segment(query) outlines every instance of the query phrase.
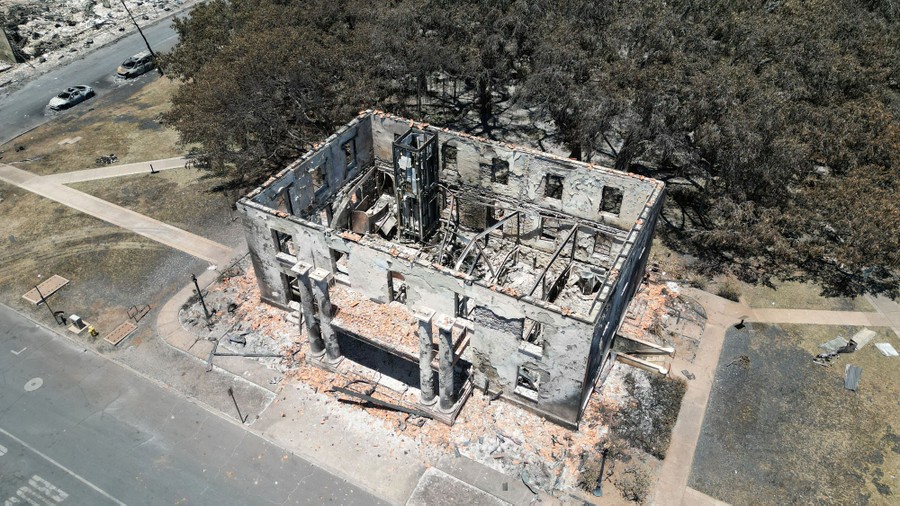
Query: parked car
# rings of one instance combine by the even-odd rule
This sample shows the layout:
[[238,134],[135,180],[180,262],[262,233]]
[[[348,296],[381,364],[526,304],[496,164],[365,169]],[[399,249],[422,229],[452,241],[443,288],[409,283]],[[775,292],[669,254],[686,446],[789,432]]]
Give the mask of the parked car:
[[117,69],[117,75],[122,78],[132,78],[143,74],[153,69],[156,65],[153,57],[149,52],[145,51],[134,55],[125,60]]
[[84,101],[94,96],[95,92],[90,86],[84,85],[77,85],[66,89],[51,100],[48,105],[53,110],[57,110],[66,109]]

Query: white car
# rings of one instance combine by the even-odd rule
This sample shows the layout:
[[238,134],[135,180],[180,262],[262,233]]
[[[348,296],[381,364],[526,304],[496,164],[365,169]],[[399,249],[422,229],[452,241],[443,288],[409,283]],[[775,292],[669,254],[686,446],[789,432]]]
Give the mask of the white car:
[[84,85],[78,85],[68,88],[49,101],[49,109],[56,110],[66,109],[84,101],[94,96],[95,92],[90,86]]

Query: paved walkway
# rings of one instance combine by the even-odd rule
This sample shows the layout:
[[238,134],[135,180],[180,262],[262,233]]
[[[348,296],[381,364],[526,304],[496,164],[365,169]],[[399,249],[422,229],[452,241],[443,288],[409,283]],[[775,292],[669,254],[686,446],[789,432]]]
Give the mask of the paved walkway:
[[[147,164],[133,164],[76,172],[71,175],[40,176],[5,164],[0,164],[0,180],[12,184],[41,196],[58,202],[74,209],[148,238],[216,265],[223,265],[233,254],[232,250],[226,246],[79,191],[60,183],[61,180],[82,181],[150,171]],[[160,168],[177,168],[179,162],[170,160],[152,161],[160,164]]]
[[86,169],[43,176],[43,180],[50,181],[61,184],[68,184],[79,182],[132,175],[147,174],[151,172],[151,166],[153,171],[159,171],[182,168],[186,165],[187,159],[180,157],[175,158],[163,159],[146,162],[141,162],[96,168]]
[[690,362],[677,356],[672,360],[671,370],[678,376],[684,369],[696,375],[695,379],[689,382],[673,432],[668,452],[659,473],[654,493],[652,504],[670,506],[721,505],[725,503],[688,487],[688,483],[696,447],[698,442],[726,331],[731,326],[741,321],[763,323],[873,326],[889,326],[900,337],[900,305],[886,297],[869,298],[877,312],[812,310],[808,309],[753,308],[741,303],[736,303],[703,291],[691,288],[683,288],[684,294],[695,299],[706,309],[708,320],[694,361]]

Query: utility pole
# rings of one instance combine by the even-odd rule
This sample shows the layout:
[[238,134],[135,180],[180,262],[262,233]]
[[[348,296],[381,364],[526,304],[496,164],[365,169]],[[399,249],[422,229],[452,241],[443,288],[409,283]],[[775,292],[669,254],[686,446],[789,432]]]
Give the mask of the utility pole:
[[196,276],[193,273],[191,276],[192,280],[195,285],[197,292],[198,297],[202,307],[204,311],[206,321],[208,328],[210,325],[210,315],[204,301],[203,295],[198,283]]
[[162,68],[159,63],[157,56],[151,47],[149,43],[135,19],[130,10],[125,3],[125,0],[120,0],[122,4],[133,23],[137,29],[153,59],[155,63],[156,61],[157,70],[160,76],[164,75]]

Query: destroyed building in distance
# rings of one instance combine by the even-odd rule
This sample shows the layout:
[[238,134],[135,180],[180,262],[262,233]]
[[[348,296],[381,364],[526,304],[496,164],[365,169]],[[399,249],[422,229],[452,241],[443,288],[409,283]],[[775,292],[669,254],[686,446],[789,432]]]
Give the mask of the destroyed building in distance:
[[565,426],[576,428],[602,370],[609,362],[611,346],[630,301],[642,280],[657,218],[663,202],[664,185],[659,181],[428,125],[376,111],[366,111],[238,202],[262,300],[296,315],[309,342],[311,363],[339,372],[345,362],[364,363],[368,352],[345,358],[341,343],[351,343],[397,362],[397,370],[416,371],[398,379],[416,394],[415,408],[450,424],[475,387]]

